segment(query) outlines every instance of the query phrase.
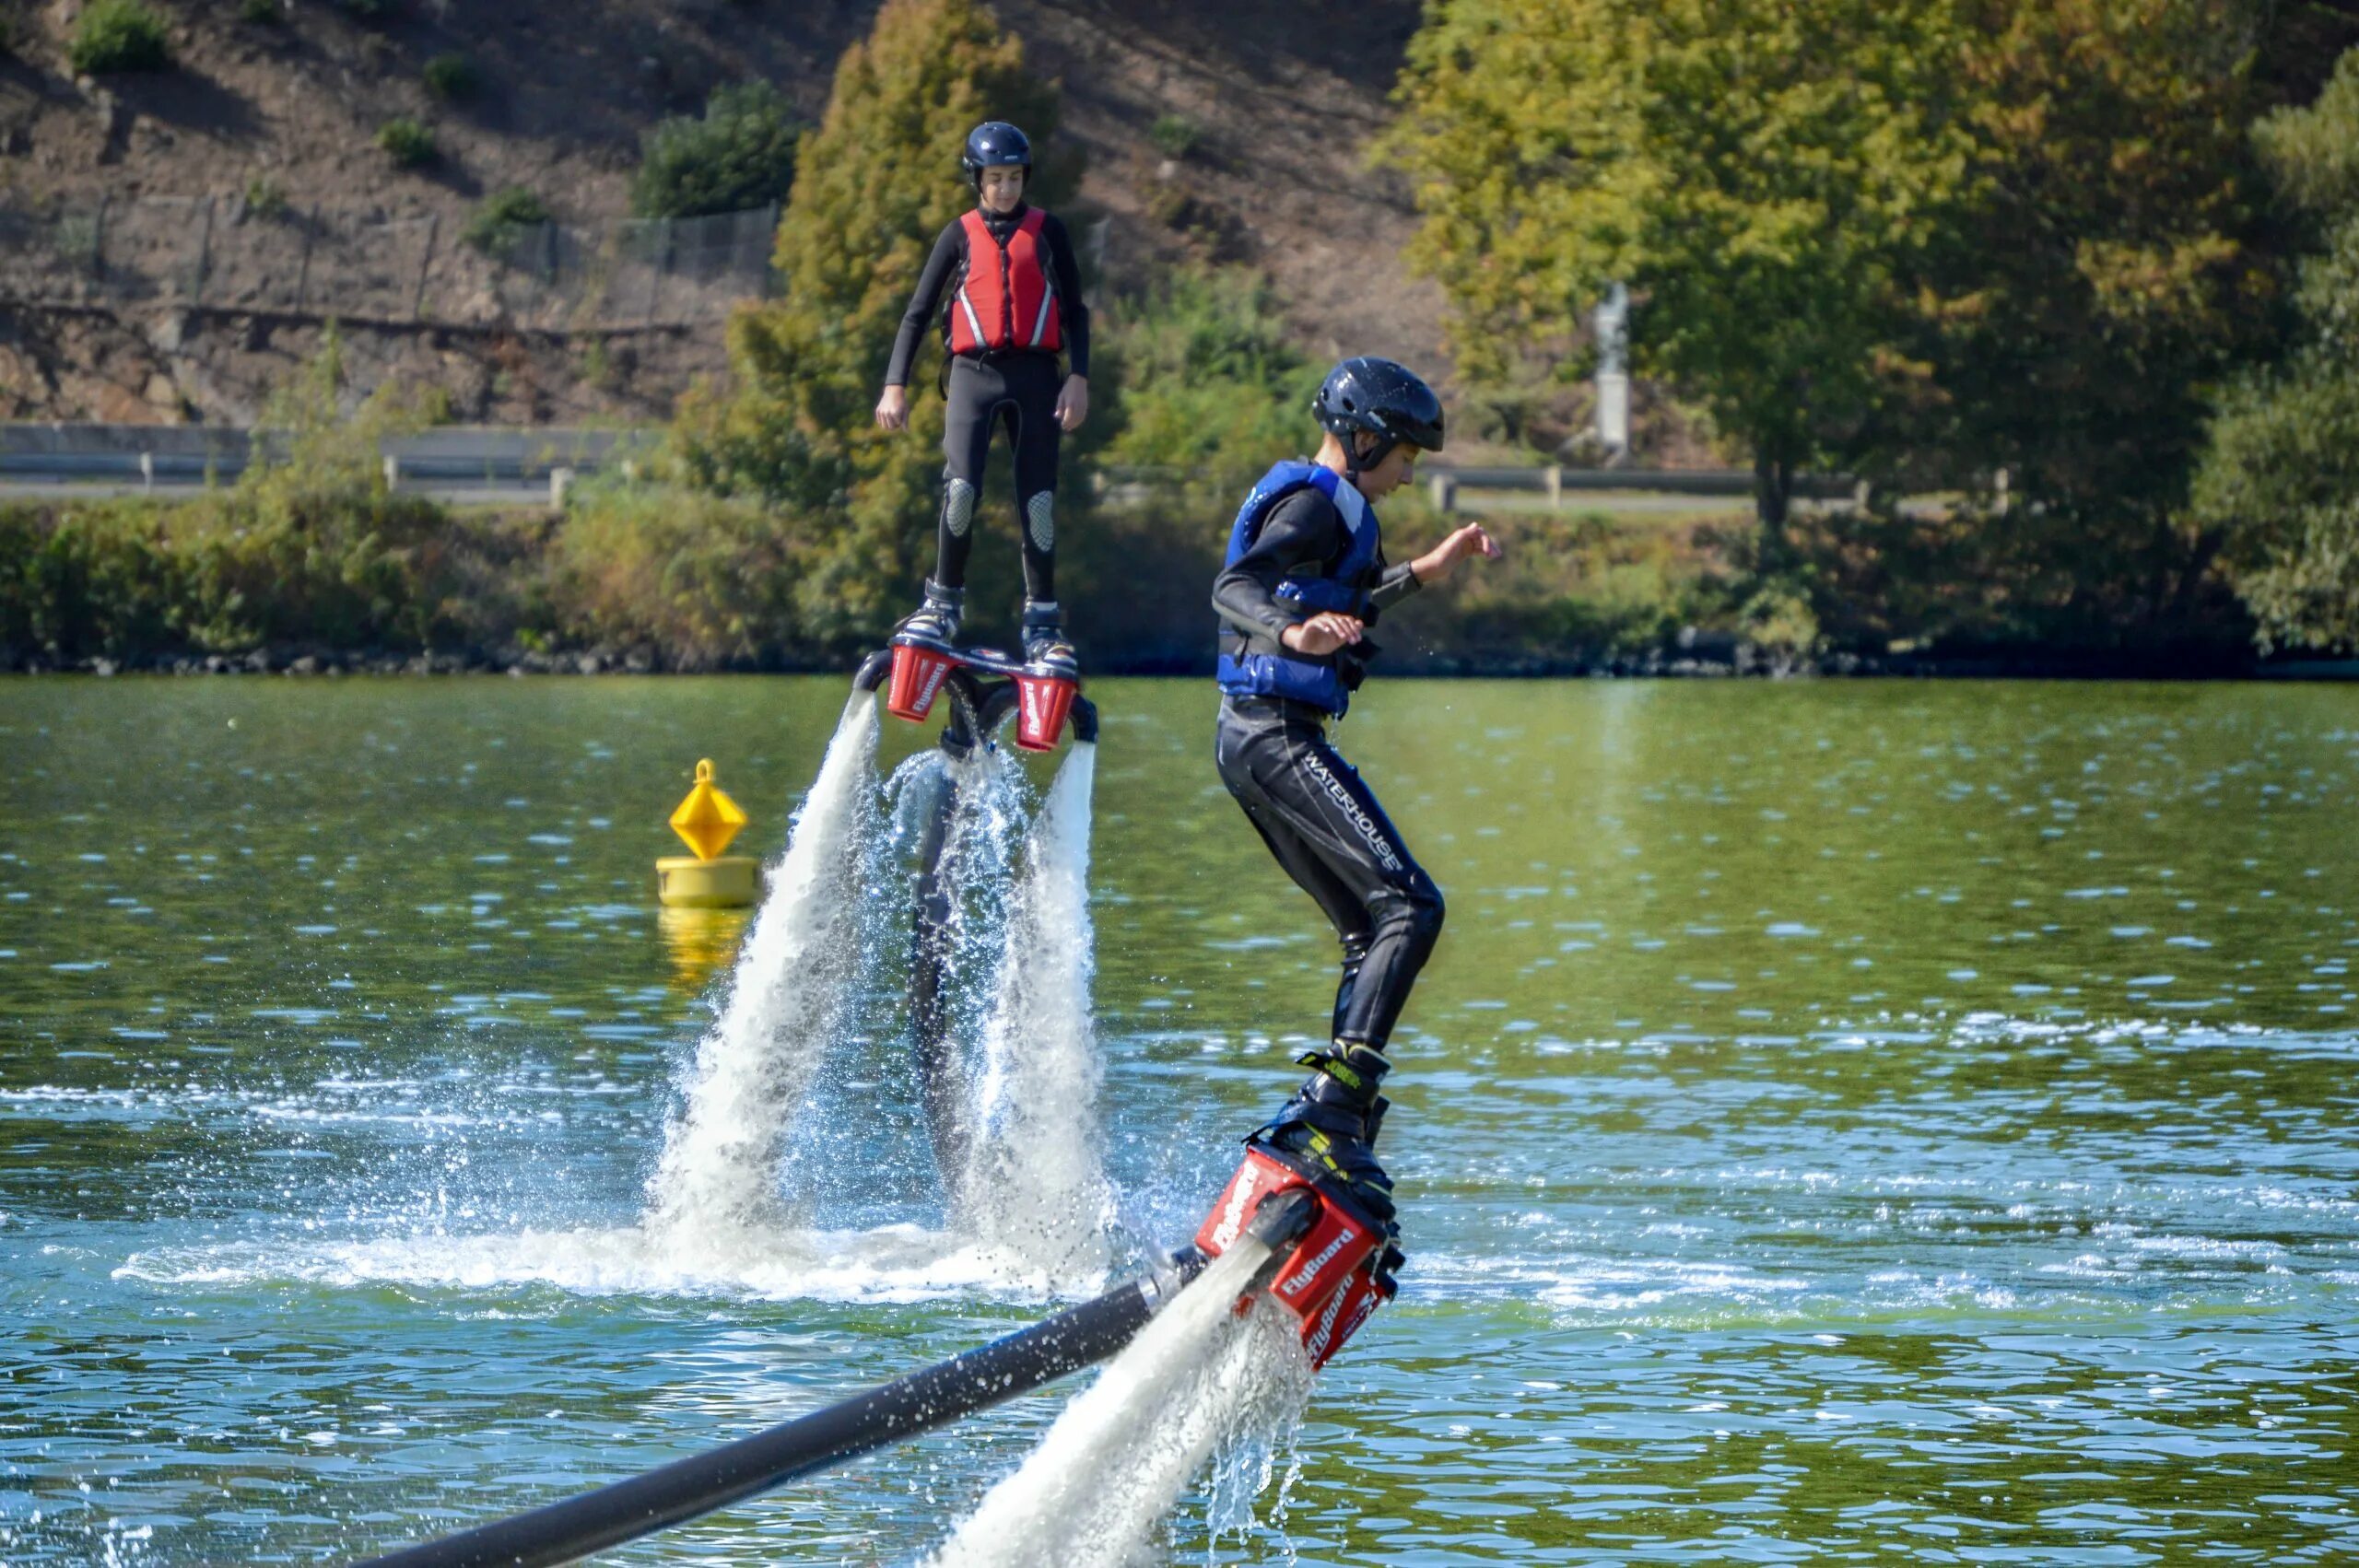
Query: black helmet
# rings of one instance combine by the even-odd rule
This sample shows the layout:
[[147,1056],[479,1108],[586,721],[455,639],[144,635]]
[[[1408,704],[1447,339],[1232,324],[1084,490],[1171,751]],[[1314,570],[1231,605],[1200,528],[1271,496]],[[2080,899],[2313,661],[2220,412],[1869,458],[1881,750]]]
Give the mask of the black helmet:
[[987,167],[1022,165],[1028,180],[1032,165],[1032,154],[1028,138],[1015,124],[994,121],[977,125],[967,136],[960,163],[971,186],[979,188],[982,170]]
[[[1426,451],[1439,452],[1444,447],[1444,411],[1437,395],[1421,378],[1391,359],[1359,356],[1341,362],[1329,372],[1313,402],[1313,409],[1321,426],[1343,440],[1356,471],[1380,462],[1394,446],[1406,442]],[[1378,438],[1375,452],[1363,456],[1352,451],[1351,434],[1364,431]]]

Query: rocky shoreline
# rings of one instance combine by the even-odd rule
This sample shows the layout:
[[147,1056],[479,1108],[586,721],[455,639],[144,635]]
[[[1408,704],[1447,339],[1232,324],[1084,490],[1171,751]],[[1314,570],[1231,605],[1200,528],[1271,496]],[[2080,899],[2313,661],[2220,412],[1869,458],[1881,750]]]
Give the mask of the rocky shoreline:
[[[2126,650],[1994,648],[1882,654],[1833,650],[1803,655],[1719,638],[1701,638],[1638,652],[1407,657],[1387,663],[1386,678],[1438,677],[1510,679],[1623,678],[1719,679],[1850,678],[2224,680],[2261,678],[2359,680],[2359,660],[2259,659],[2248,651],[2212,647]],[[54,660],[0,649],[0,675],[280,675],[313,677],[491,675],[544,676],[842,673],[855,661],[683,663],[650,647],[557,651],[511,648],[413,652],[297,647],[259,649],[241,655],[162,653],[123,659]],[[1096,675],[1210,676],[1210,660],[1151,656],[1108,659],[1092,665]]]

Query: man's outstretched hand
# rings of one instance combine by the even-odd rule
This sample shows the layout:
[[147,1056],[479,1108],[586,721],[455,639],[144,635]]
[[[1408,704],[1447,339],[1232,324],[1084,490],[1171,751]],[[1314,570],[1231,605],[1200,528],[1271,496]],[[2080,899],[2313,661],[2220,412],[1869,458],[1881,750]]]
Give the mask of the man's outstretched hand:
[[1472,556],[1497,559],[1503,556],[1503,549],[1481,524],[1470,523],[1454,531],[1438,545],[1410,562],[1411,569],[1421,584],[1430,584],[1448,577],[1461,562]]

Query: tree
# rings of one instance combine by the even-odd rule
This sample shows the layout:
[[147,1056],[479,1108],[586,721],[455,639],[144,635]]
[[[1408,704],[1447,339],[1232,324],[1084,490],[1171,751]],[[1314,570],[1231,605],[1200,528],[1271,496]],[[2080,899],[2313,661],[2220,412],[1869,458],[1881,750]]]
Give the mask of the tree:
[[1561,351],[1610,283],[1626,282],[1642,302],[1634,368],[1669,380],[1754,451],[1765,557],[1779,555],[1796,472],[1872,456],[1859,438],[1913,369],[1893,348],[1910,324],[1912,278],[1963,192],[1971,147],[1952,91],[1962,23],[1953,0],[1441,0],[1413,43],[1398,95],[1404,113],[1383,146],[1412,174],[1424,223],[1410,251],[1413,266],[1439,279],[1455,308],[1453,340],[1463,369],[1476,379],[1501,375],[1514,345],[1537,343]]
[[2224,399],[2195,488],[2194,511],[2204,522],[2227,532],[2226,552],[2238,592],[2255,617],[2259,646],[2359,649],[2359,47],[2343,53],[2334,76],[2313,106],[2279,111],[2256,126],[2256,140],[2281,193],[2314,222],[2320,247],[2302,266],[2296,305],[2300,324],[2293,351],[2284,362],[2245,380]]
[[735,212],[768,205],[790,193],[802,128],[788,99],[769,83],[758,80],[716,88],[701,117],[679,116],[664,120],[643,135],[641,166],[633,180],[631,196],[634,214],[642,218],[674,218]]
[[2259,107],[2250,72],[2265,18],[2244,0],[1962,0],[1966,41],[1954,61],[1961,111],[1975,144],[1965,197],[1914,281],[1921,311],[1903,353],[1924,369],[1919,397],[1889,405],[1872,440],[1896,454],[1893,465],[1919,489],[1964,491],[1970,527],[1954,532],[1942,574],[1985,583],[2001,634],[2083,642],[2179,637],[2227,607],[2212,569],[2222,536],[2188,517],[2187,493],[2212,395],[2236,363],[2266,347],[2278,272],[2246,132]]
[[[804,625],[820,639],[846,643],[879,634],[920,579],[915,548],[929,533],[941,461],[942,407],[917,385],[908,432],[883,433],[870,420],[897,328],[935,235],[972,201],[957,165],[966,132],[985,118],[1016,122],[1041,146],[1055,129],[1057,91],[1026,71],[1021,46],[977,0],[886,0],[869,37],[842,56],[821,126],[804,138],[773,259],[786,287],[781,299],[741,311],[728,329],[734,392],[690,398],[684,406],[675,445],[690,479],[710,489],[757,495],[805,513],[818,541],[817,560],[795,590]],[[1052,205],[1073,186],[1073,172],[1046,158],[1036,170],[1035,199]]]

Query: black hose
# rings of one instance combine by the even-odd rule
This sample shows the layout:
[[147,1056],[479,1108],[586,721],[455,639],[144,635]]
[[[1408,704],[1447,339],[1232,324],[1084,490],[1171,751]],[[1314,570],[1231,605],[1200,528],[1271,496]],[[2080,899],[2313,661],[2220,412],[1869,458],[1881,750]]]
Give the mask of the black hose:
[[362,1568],[525,1568],[569,1562],[722,1507],[1023,1394],[1121,1351],[1172,1293],[1203,1269],[1206,1258],[1191,1247],[1173,1259],[1178,1277],[1141,1279],[1021,1331],[861,1395],[718,1448],[534,1511],[370,1560]]

